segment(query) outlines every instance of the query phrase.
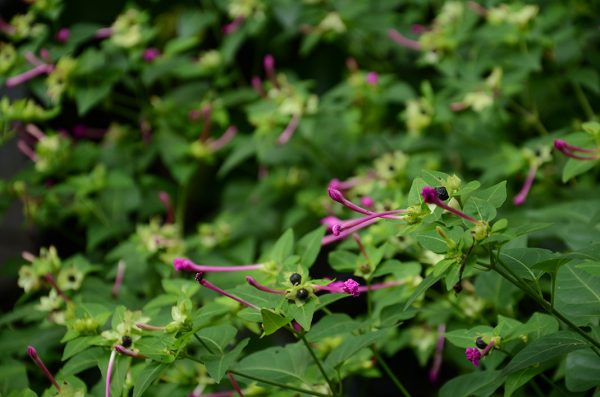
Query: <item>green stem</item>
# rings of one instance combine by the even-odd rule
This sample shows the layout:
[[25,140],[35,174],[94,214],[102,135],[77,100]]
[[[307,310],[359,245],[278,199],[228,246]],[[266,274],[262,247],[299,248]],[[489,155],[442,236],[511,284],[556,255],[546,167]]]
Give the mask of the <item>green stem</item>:
[[552,307],[552,305],[544,299],[536,294],[527,284],[522,283],[520,279],[514,278],[492,263],[489,267],[504,278],[523,291],[547,312],[561,321],[573,331],[577,333],[592,344],[591,349],[600,357],[600,343],[593,338],[572,322],[561,313]]
[[367,285],[367,289],[366,293],[367,297],[367,318],[371,318],[372,307],[371,290],[370,285],[371,287],[371,277],[368,277],[366,281]]
[[299,336],[311,355],[314,361],[318,367],[321,373],[329,386],[331,392],[334,397],[336,395],[334,391],[335,390],[331,381],[327,375],[327,374],[321,362],[308,342],[305,337],[303,333]]
[[371,347],[371,350],[376,358],[378,363],[396,386],[400,391],[404,397],[411,397],[411,395],[392,371],[385,362],[382,357],[374,347]]
[[228,370],[235,375],[253,380],[255,381],[285,389],[320,397],[331,397],[330,395],[321,393],[314,391],[293,386],[288,385],[257,377],[250,375],[234,370]]
[[590,104],[581,87],[578,83],[573,82],[572,85],[575,91],[576,97],[582,108],[586,116],[590,120],[595,120],[595,115],[593,109]]

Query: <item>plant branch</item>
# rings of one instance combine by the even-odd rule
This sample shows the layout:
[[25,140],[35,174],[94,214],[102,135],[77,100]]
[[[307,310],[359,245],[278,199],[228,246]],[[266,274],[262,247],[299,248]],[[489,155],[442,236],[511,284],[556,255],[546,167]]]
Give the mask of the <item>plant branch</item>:
[[303,333],[302,334],[301,332],[300,337],[302,341],[311,355],[314,361],[318,367],[321,373],[329,386],[331,392],[334,397],[336,395],[334,391],[333,385],[331,381],[327,375],[325,370],[320,360],[316,355],[314,351],[306,339]]
[[288,385],[257,377],[250,375],[234,370],[228,370],[235,375],[253,380],[259,382],[267,384],[278,387],[284,389],[291,390],[310,395],[321,397],[331,397],[330,395],[310,390]]
[[377,362],[404,396],[405,397],[412,397],[411,395],[392,371],[385,362],[382,357],[377,350],[373,347],[370,348],[376,358]]

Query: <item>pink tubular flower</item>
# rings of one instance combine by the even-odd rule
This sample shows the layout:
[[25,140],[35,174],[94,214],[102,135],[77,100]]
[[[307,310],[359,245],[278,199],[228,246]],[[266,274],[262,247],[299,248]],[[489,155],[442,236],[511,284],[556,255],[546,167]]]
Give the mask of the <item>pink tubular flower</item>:
[[363,196],[360,200],[360,202],[363,207],[372,208],[374,205],[374,201],[372,197],[368,196]]
[[208,138],[212,123],[212,110],[213,110],[211,105],[208,104],[202,107],[200,115],[204,120],[203,130],[202,128],[202,130],[199,139],[201,142],[205,142]]
[[251,84],[254,90],[262,97],[266,97],[266,94],[263,87],[261,79],[257,76],[253,76],[251,80]]
[[147,357],[143,355],[127,348],[121,345],[115,345],[115,350],[121,354],[132,357],[137,358],[145,358]]
[[429,379],[431,383],[436,383],[438,379],[441,367],[442,361],[442,355],[445,342],[445,338],[446,324],[440,324],[437,329],[438,337],[433,363],[431,369],[429,373]]
[[97,39],[103,40],[112,36],[113,31],[111,27],[104,27],[106,28],[101,28],[97,30],[94,36]]
[[37,156],[34,150],[30,147],[29,147],[25,141],[20,139],[17,143],[17,148],[34,163],[37,162]]
[[56,388],[61,393],[61,388],[52,374],[47,368],[42,360],[39,356],[35,347],[30,345],[27,349],[27,352],[29,356],[34,362],[42,371],[44,374]]
[[290,121],[284,130],[277,139],[277,143],[280,145],[286,144],[290,140],[294,134],[300,121],[300,114],[296,113],[292,117]]
[[50,64],[42,63],[29,70],[18,75],[12,77],[6,80],[6,87],[13,87],[24,83],[38,76],[51,73],[54,69],[54,65]]
[[376,72],[372,71],[369,71],[367,75],[367,83],[370,85],[377,85],[378,83],[378,75]]
[[62,28],[58,30],[55,36],[55,40],[60,43],[65,43],[68,41],[70,34],[70,30],[67,28]]
[[388,29],[388,37],[395,42],[401,46],[407,48],[417,51],[421,51],[421,46],[419,42],[414,40],[409,39],[401,34],[401,33],[394,29]]
[[360,294],[359,287],[359,283],[352,279],[347,279],[343,284],[343,288],[342,286],[343,291],[347,293],[352,295],[354,297],[358,297]]
[[198,283],[206,288],[210,289],[222,295],[230,298],[245,306],[256,310],[260,310],[259,307],[241,298],[227,292],[223,290],[215,285],[204,279],[204,272],[200,272],[196,274],[195,278]]
[[126,267],[125,261],[121,260],[118,263],[116,275],[114,284],[112,289],[112,293],[113,297],[117,297],[120,291],[121,286],[124,278],[124,275]]
[[[589,149],[579,147],[569,144],[565,141],[557,138],[554,142],[554,147],[566,156],[574,159],[581,160],[598,160],[599,158],[598,154],[600,150],[599,148]],[[576,154],[577,152],[582,153],[586,153],[591,154],[588,156],[583,156]]]
[[354,297],[358,297],[362,293],[369,291],[391,288],[397,286],[403,285],[406,281],[402,280],[397,280],[374,284],[369,286],[360,286],[360,284],[353,279],[349,279],[343,282],[341,281],[335,281],[325,286],[314,286],[315,289],[321,291],[326,291],[332,293],[344,293],[352,295]]
[[254,270],[259,270],[264,268],[264,264],[258,264],[235,266],[211,266],[199,265],[186,258],[174,258],[173,265],[176,271],[201,272],[232,272]]
[[166,216],[165,223],[168,224],[173,224],[174,220],[174,209],[173,207],[171,198],[169,194],[165,191],[160,191],[159,194],[159,199],[165,208],[166,212]]
[[144,50],[143,55],[142,53],[142,58],[144,61],[149,63],[152,62],[161,55],[160,49],[152,47]]
[[244,21],[244,17],[240,16],[238,16],[231,22],[223,26],[222,30],[225,35],[228,35],[234,33],[240,26],[243,22]]
[[164,331],[165,329],[165,327],[161,326],[157,326],[145,323],[141,323],[139,322],[135,324],[137,328],[148,331]]
[[246,281],[252,286],[262,291],[275,294],[285,294],[287,290],[279,290],[273,289],[261,284],[255,280],[252,276],[246,276]]
[[435,188],[430,186],[426,186],[421,190],[421,195],[424,201],[429,204],[434,204],[441,208],[475,224],[481,223],[480,221],[456,209],[449,206],[438,198],[438,194]]
[[268,78],[271,82],[274,87],[279,88],[279,84],[277,80],[275,66],[275,61],[274,57],[270,54],[266,54],[263,60],[263,66],[266,74]]
[[217,140],[208,139],[206,143],[207,143],[208,148],[214,152],[222,148],[228,143],[236,136],[237,132],[237,126],[231,126],[227,128],[227,129],[220,138],[216,139]]
[[524,183],[521,189],[517,195],[513,199],[513,204],[518,206],[523,204],[525,202],[532,185],[535,178],[538,166],[537,162],[533,162],[530,167],[528,174]]

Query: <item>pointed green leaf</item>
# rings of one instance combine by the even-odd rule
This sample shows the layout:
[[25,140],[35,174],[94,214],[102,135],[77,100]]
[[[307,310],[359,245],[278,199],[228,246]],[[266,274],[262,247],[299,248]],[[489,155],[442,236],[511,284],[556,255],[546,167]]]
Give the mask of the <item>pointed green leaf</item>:
[[301,266],[307,269],[311,267],[314,263],[317,258],[319,253],[321,249],[321,241],[325,233],[326,228],[322,226],[308,234],[303,237],[298,243],[299,253],[301,257]]
[[133,397],[141,397],[146,390],[159,378],[162,373],[168,366],[167,364],[157,362],[153,361],[149,361],[144,368],[137,378],[135,382],[133,393]]
[[288,324],[292,320],[289,318],[287,318],[280,315],[271,310],[267,309],[261,309],[261,313],[264,333],[264,335],[269,335],[275,332],[282,327]]
[[215,381],[215,382],[219,383],[227,371],[231,366],[235,362],[249,342],[249,338],[245,338],[236,345],[231,351],[219,356],[211,358],[205,358],[205,364],[206,368],[209,374]]

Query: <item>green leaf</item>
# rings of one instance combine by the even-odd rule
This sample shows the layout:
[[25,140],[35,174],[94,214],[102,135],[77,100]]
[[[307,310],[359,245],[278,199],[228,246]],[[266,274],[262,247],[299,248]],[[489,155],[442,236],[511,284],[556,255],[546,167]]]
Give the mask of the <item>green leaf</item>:
[[219,383],[227,371],[231,366],[235,362],[249,342],[249,338],[245,338],[236,345],[231,351],[217,357],[213,358],[209,358],[205,359],[205,365],[207,370],[209,374],[215,381],[215,382]]
[[504,397],[510,397],[514,392],[527,383],[533,378],[537,375],[545,370],[546,368],[542,366],[537,367],[532,367],[523,369],[511,374],[507,376],[504,388]]
[[10,391],[26,388],[28,384],[26,369],[24,364],[18,361],[11,359],[4,362],[0,367],[0,395],[4,396],[8,396]]
[[275,332],[282,327],[290,323],[291,319],[282,316],[269,309],[261,309],[261,313],[264,333],[264,335],[269,335]]
[[429,231],[421,233],[415,235],[416,240],[425,248],[439,254],[444,254],[448,249],[448,243],[434,230]]
[[83,336],[72,340],[66,343],[63,353],[62,362],[73,356],[87,349],[91,346],[100,342],[104,339],[100,336]]
[[555,308],[569,318],[578,325],[585,325],[589,323],[595,323],[600,316],[600,276],[594,276],[592,271],[600,269],[600,262],[586,262],[578,264],[571,262],[560,267],[556,275],[555,288]]
[[237,329],[230,325],[219,325],[201,329],[196,334],[207,346],[210,354],[224,354],[225,348],[235,337],[237,333]]
[[491,221],[495,218],[497,213],[495,207],[489,202],[484,199],[477,197],[470,197],[466,203],[463,209],[465,213],[473,215],[475,218],[487,221]]
[[82,371],[95,366],[97,363],[100,357],[106,354],[106,349],[98,347],[93,347],[78,354],[72,358],[64,365],[59,373],[60,376],[65,377],[78,374]]
[[242,360],[234,367],[238,371],[253,376],[266,379],[277,382],[298,382],[304,384],[309,384],[304,378],[308,365],[312,362],[309,354],[304,345],[297,343],[293,344],[289,344],[284,347],[273,347],[265,349],[249,355]]
[[294,235],[292,229],[288,229],[279,239],[275,244],[271,251],[270,258],[272,260],[281,265],[285,260],[285,259],[291,255],[294,247]]
[[163,363],[152,361],[146,363],[144,368],[137,378],[135,382],[133,393],[133,397],[141,397],[146,390],[159,378],[162,372],[169,366]]
[[339,250],[335,250],[337,251],[330,252],[328,257],[329,263],[333,269],[339,272],[353,272],[356,267],[357,256],[349,251]]
[[[404,310],[408,309],[412,303],[428,290],[433,285],[444,277],[449,265],[443,265],[446,267],[446,271],[436,274],[433,272],[428,275],[417,287],[413,293],[409,298],[405,304]],[[441,260],[436,266],[436,267],[443,263],[445,260]]]
[[569,158],[566,163],[563,169],[562,178],[562,182],[565,183],[576,176],[586,172],[596,166],[597,161],[585,161],[574,159]]
[[530,280],[536,280],[541,276],[542,271],[538,269],[533,269],[533,266],[538,263],[550,259],[553,255],[552,251],[538,248],[513,248],[511,249],[503,249],[500,253],[500,260],[520,278]]
[[510,334],[506,335],[506,339],[519,338],[525,338],[530,341],[534,340],[546,335],[554,333],[559,330],[559,324],[555,317],[545,314],[535,312],[526,323],[514,328]]
[[504,377],[500,370],[495,370],[493,371],[477,371],[469,374],[457,376],[448,382],[440,389],[439,396],[444,397],[471,396],[489,396],[503,383]]
[[489,271],[478,275],[475,281],[475,286],[477,294],[482,298],[487,300],[499,308],[505,308],[511,306],[515,300],[514,296],[520,291],[518,288],[508,282],[501,276],[494,272]]
[[585,391],[592,388],[600,385],[600,357],[590,349],[584,349],[570,352],[566,358],[565,381],[568,390],[575,392]]
[[306,339],[310,342],[316,342],[324,338],[333,336],[346,334],[354,331],[360,327],[361,323],[345,314],[335,313],[324,317],[312,327],[312,328],[306,335]]
[[292,318],[300,324],[304,330],[309,331],[311,327],[312,319],[318,303],[314,298],[301,305],[298,305],[294,302],[287,302],[287,306],[284,306],[284,310],[286,311],[286,316]]
[[319,253],[321,249],[321,241],[326,231],[326,227],[321,226],[310,233],[304,236],[298,243],[299,253],[301,257],[301,261],[300,263],[301,267],[308,269],[312,266],[317,258]]
[[570,331],[563,330],[549,335],[544,336],[532,342],[516,354],[510,362],[504,369],[504,373],[509,374],[525,368],[540,364],[556,358],[575,350],[581,349],[588,346],[588,342],[582,337]]
[[355,336],[350,336],[339,346],[331,352],[325,361],[325,366],[336,367],[354,355],[362,349],[374,343],[384,335],[387,330],[378,330],[380,331],[371,332],[366,334]]
[[487,335],[492,335],[493,331],[493,328],[489,326],[485,326],[481,325],[470,329],[462,329],[450,331],[445,333],[445,336],[448,341],[459,348],[463,348],[474,347],[477,337]]
[[79,86],[74,90],[75,102],[76,102],[79,116],[85,115],[89,110],[110,93],[112,87],[111,83],[98,85],[84,86]]

